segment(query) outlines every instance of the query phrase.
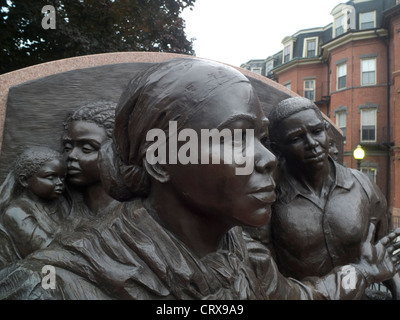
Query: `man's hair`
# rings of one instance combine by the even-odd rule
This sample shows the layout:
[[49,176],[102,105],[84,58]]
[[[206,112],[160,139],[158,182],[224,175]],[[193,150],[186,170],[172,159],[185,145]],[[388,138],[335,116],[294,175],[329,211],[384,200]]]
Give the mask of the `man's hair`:
[[299,112],[306,110],[314,110],[319,118],[324,121],[326,126],[328,124],[323,117],[321,112],[317,106],[310,100],[306,98],[300,97],[292,97],[294,98],[289,98],[282,101],[272,109],[268,116],[270,122],[269,129],[270,138],[271,142],[276,142],[280,141],[281,136],[280,131],[280,126],[282,122],[289,117]]

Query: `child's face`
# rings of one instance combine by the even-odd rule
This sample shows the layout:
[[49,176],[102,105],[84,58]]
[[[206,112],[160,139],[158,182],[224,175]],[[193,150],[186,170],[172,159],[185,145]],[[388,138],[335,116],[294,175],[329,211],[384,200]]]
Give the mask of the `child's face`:
[[60,159],[55,159],[45,163],[38,172],[27,180],[28,185],[28,189],[33,193],[40,198],[47,200],[55,199],[64,192],[64,187],[65,169],[64,165]]

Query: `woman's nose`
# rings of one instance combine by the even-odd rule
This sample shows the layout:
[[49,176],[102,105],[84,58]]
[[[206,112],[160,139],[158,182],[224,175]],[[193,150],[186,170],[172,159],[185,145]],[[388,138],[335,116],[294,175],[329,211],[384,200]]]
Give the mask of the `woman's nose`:
[[277,165],[277,159],[275,155],[265,147],[262,143],[258,142],[257,144],[256,142],[255,155],[255,167],[258,172],[262,173],[266,172],[268,173],[272,173],[275,169]]
[[67,160],[77,161],[78,159],[78,153],[77,148],[73,148],[69,153],[67,158],[69,159]]

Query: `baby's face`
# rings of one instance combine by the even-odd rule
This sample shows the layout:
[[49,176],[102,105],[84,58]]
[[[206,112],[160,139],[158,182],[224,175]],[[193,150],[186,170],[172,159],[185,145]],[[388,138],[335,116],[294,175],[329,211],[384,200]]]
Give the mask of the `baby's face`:
[[45,200],[51,200],[56,198],[64,192],[65,185],[64,182],[66,170],[63,162],[59,159],[55,159],[45,163],[39,170],[36,174],[28,179],[28,189],[37,196]]

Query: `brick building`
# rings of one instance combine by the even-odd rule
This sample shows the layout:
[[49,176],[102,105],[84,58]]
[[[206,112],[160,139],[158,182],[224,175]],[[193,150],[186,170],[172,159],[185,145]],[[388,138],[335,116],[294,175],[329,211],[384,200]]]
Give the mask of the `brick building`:
[[357,162],[353,156],[353,150],[360,144],[365,151],[365,157],[362,161],[360,169],[376,182],[388,199],[388,204],[393,217],[393,226],[400,226],[400,0],[354,0],[338,4],[331,12],[332,19],[326,26],[298,31],[282,40],[282,51],[266,58],[263,67],[260,60],[251,60],[241,66],[247,69],[255,71],[275,80],[293,91],[314,101],[327,116],[342,130],[344,138],[343,162],[347,167],[357,168]]

